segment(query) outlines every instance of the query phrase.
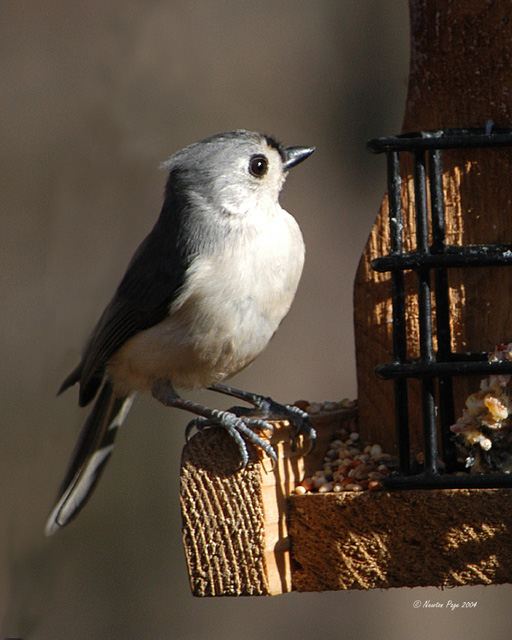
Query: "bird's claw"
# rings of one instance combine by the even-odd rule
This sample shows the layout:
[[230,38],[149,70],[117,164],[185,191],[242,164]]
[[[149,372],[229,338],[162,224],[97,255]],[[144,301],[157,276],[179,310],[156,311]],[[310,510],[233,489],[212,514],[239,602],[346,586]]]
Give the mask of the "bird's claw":
[[254,430],[268,431],[273,432],[272,426],[265,420],[248,416],[241,415],[242,411],[241,407],[236,407],[232,410],[215,412],[215,417],[198,417],[189,422],[185,430],[185,436],[187,443],[193,429],[200,431],[206,428],[223,427],[234,440],[238,447],[241,458],[241,463],[237,470],[243,469],[248,465],[249,457],[246,440],[264,451],[272,460],[275,466],[277,462],[277,456],[274,449],[269,442],[260,437]]
[[315,429],[313,428],[309,414],[295,405],[281,404],[269,397],[257,396],[253,396],[252,402],[259,416],[265,420],[287,420],[290,424],[293,430],[290,438],[291,440],[292,450],[295,450],[297,438],[302,434],[309,442],[308,454],[314,449],[317,435]]
[[298,436],[303,435],[309,442],[309,446],[307,454],[311,453],[314,449],[317,435],[316,431],[313,427],[309,414],[298,407],[294,405],[279,405],[275,403],[277,410],[283,410],[284,416],[295,428],[295,432],[291,435],[292,449],[295,449],[295,443]]
[[316,440],[316,432],[312,425],[309,414],[298,407],[294,405],[286,405],[278,403],[268,396],[264,396],[234,388],[222,383],[216,383],[209,388],[213,390],[240,399],[253,405],[254,409],[245,410],[245,414],[257,413],[258,417],[264,420],[287,420],[294,428],[294,432],[291,436],[292,446],[293,450],[295,447],[295,442],[298,436],[302,435],[309,440],[310,445],[307,453],[310,453],[314,448]]

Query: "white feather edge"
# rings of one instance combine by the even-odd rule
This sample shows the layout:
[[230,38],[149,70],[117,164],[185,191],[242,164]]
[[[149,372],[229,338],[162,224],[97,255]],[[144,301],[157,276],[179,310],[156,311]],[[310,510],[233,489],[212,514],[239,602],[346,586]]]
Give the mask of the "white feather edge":
[[[90,458],[83,469],[79,470],[69,485],[67,489],[58,501],[48,518],[44,531],[46,536],[52,535],[68,522],[77,508],[83,501],[87,495],[96,476],[97,471],[111,454],[114,448],[114,443],[96,451]],[[125,400],[120,410],[111,422],[108,429],[118,428],[124,421],[132,405],[135,395],[134,393]]]

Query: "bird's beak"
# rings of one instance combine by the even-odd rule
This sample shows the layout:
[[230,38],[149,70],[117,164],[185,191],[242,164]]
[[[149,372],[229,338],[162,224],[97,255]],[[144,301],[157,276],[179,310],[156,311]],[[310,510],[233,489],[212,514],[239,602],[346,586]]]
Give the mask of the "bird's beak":
[[316,147],[309,147],[296,146],[292,147],[288,147],[284,149],[284,170],[286,171],[295,166],[310,156],[314,151]]

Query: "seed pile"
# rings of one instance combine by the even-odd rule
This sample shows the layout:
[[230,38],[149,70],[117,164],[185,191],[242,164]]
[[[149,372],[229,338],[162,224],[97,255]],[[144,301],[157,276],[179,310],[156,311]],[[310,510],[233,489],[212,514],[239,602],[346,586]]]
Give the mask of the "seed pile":
[[295,402],[295,405],[305,411],[310,415],[314,417],[322,413],[335,411],[345,409],[355,409],[357,406],[357,400],[352,400],[345,398],[340,401],[310,402],[306,400],[299,400]]
[[336,434],[325,456],[322,469],[317,471],[310,477],[305,478],[295,489],[295,494],[304,494],[310,492],[316,492],[320,493],[350,491],[357,492],[367,490],[374,491],[382,489],[381,480],[396,468],[396,461],[388,454],[383,452],[380,444],[373,444],[361,445],[359,433],[355,431],[350,432],[342,427]]

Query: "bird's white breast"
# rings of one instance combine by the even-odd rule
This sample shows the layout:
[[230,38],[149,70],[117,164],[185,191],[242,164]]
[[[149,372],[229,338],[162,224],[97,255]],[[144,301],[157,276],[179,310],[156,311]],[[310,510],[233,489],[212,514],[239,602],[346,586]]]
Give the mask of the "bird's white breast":
[[122,386],[132,389],[148,389],[155,378],[168,378],[175,387],[192,388],[206,386],[233,375],[248,365],[265,347],[291,306],[299,282],[304,260],[304,245],[299,228],[294,218],[277,205],[265,215],[257,211],[251,220],[246,217],[228,219],[229,233],[215,251],[206,252],[194,258],[181,291],[171,306],[169,315],[163,322],[134,336],[118,352],[111,361],[110,372]]

